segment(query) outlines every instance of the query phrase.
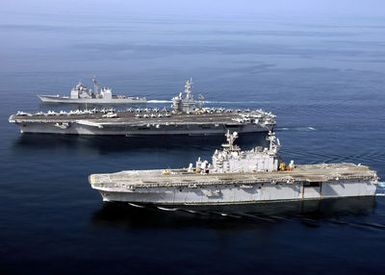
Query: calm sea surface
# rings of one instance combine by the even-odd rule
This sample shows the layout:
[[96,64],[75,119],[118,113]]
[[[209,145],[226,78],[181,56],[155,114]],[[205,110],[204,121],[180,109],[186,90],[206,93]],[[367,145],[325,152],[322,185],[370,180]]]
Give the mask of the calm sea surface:
[[[69,15],[41,14],[0,14],[0,273],[34,273],[38,274],[83,273],[233,273],[309,272],[320,273],[382,273],[385,266],[385,198],[361,199],[200,210],[196,212],[180,209],[174,212],[151,209],[137,209],[124,205],[103,203],[99,194],[90,188],[86,178],[90,173],[119,171],[125,169],[143,169],[186,166],[199,156],[207,158],[220,146],[223,138],[161,138],[156,140],[115,137],[90,137],[35,135],[21,135],[16,127],[8,123],[9,115],[19,110],[28,111],[49,110],[38,102],[36,94],[67,94],[72,86],[81,80],[89,84],[91,76],[96,75],[100,82],[113,88],[116,93],[144,95],[151,99],[169,99],[181,90],[186,79],[193,77],[195,94],[204,94],[209,105],[237,108],[262,108],[278,115],[277,133],[283,145],[281,153],[285,160],[293,159],[298,163],[337,162],[363,163],[377,170],[381,177],[385,178],[385,20],[380,18],[306,18],[269,15],[208,18],[175,16],[93,16],[80,13]],[[242,142],[246,148],[256,145],[252,136]]]

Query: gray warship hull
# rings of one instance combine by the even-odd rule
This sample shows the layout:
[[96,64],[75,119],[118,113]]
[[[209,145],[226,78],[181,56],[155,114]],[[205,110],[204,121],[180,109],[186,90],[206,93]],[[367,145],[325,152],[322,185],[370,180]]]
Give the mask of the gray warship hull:
[[110,105],[119,104],[143,104],[147,103],[147,99],[143,97],[113,97],[109,99],[101,98],[73,98],[60,96],[46,95],[38,95],[39,99],[44,103],[65,104],[112,104]]
[[222,135],[230,128],[240,133],[246,133],[267,132],[273,129],[270,127],[263,127],[259,125],[217,125],[219,126],[211,125],[184,125],[176,127],[174,126],[166,125],[160,128],[156,128],[156,126],[150,126],[142,125],[144,126],[113,125],[104,126],[101,128],[95,125],[86,125],[76,122],[71,125],[71,128],[63,129],[55,125],[55,123],[50,125],[37,123],[22,125],[20,127],[21,133],[59,134],[74,135],[107,135],[114,136],[112,135],[129,136],[139,136],[143,135],[147,136],[156,135],[188,135],[193,136],[216,135]]
[[108,174],[94,174],[89,176],[89,181],[93,189],[99,191],[104,201],[110,201],[143,204],[176,205],[215,205],[240,204],[287,201],[316,200],[331,198],[352,197],[361,197],[374,196],[377,188],[377,175],[365,166],[346,163],[337,164],[300,165],[293,171],[287,171],[248,173],[200,174],[189,173],[185,170],[172,170],[166,175],[159,170],[126,171]]
[[162,112],[139,114],[134,111],[129,112],[120,112],[114,113],[115,117],[104,117],[107,115],[102,113],[82,114],[31,114],[18,114],[10,116],[9,122],[17,125],[22,133],[66,134],[71,135],[122,135],[126,136],[155,135],[223,135],[228,129],[242,133],[265,132],[271,131],[275,125],[275,120],[273,115],[260,111],[256,111],[248,113],[237,112],[231,113],[207,113],[185,114],[173,114]]

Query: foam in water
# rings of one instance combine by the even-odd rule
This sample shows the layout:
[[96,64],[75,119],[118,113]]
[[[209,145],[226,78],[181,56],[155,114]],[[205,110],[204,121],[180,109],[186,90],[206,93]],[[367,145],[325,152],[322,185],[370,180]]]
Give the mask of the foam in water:
[[172,101],[170,100],[149,100],[146,102],[151,103],[172,103]]
[[385,182],[378,182],[378,185],[380,188],[384,188],[385,190]]
[[317,129],[313,127],[309,127],[311,126],[307,127],[292,127],[294,128],[286,127],[278,128],[275,130],[280,131],[291,131],[289,130],[296,131],[316,131]]

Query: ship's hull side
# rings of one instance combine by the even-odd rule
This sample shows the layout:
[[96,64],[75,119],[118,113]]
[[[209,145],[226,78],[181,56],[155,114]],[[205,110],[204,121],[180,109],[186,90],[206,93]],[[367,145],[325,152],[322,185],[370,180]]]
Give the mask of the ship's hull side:
[[44,103],[54,103],[61,104],[65,103],[70,104],[143,104],[148,102],[145,98],[133,98],[135,97],[119,98],[105,99],[99,98],[101,99],[93,98],[88,98],[72,99],[68,97],[53,96],[49,96],[39,95],[40,100]]
[[64,127],[60,124],[54,123],[28,122],[30,123],[18,123],[21,133],[65,134],[74,135],[118,135],[129,136],[152,135],[221,135],[226,133],[227,129],[241,133],[266,132],[272,130],[273,125],[263,126],[259,124],[248,124],[236,126],[218,125],[211,124],[209,125],[190,124],[172,125],[154,125],[134,126],[125,124],[113,125],[105,125],[98,127],[98,124],[90,125],[86,125],[74,122]]
[[334,182],[326,182],[310,185],[303,183],[275,184],[269,183],[259,183],[246,185],[232,184],[222,185],[224,184],[212,185],[198,188],[190,187],[164,187],[144,188],[139,187],[134,190],[120,191],[97,188],[101,194],[104,201],[108,201],[149,204],[148,203],[167,205],[212,205],[235,204],[241,204],[267,202],[282,201],[294,201],[314,199],[336,198],[345,197],[357,197],[374,196],[376,191],[376,183],[371,181],[365,181],[343,182],[336,181]]

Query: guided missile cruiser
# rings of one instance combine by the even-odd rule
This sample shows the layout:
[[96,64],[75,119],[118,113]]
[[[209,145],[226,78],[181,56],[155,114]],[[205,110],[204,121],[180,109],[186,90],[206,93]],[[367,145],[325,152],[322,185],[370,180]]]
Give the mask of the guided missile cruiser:
[[147,99],[144,97],[131,96],[119,95],[114,95],[111,89],[106,87],[102,87],[93,77],[94,90],[89,88],[80,82],[71,89],[70,96],[50,95],[38,95],[39,99],[44,103],[55,103],[86,104],[135,104],[146,103]]

